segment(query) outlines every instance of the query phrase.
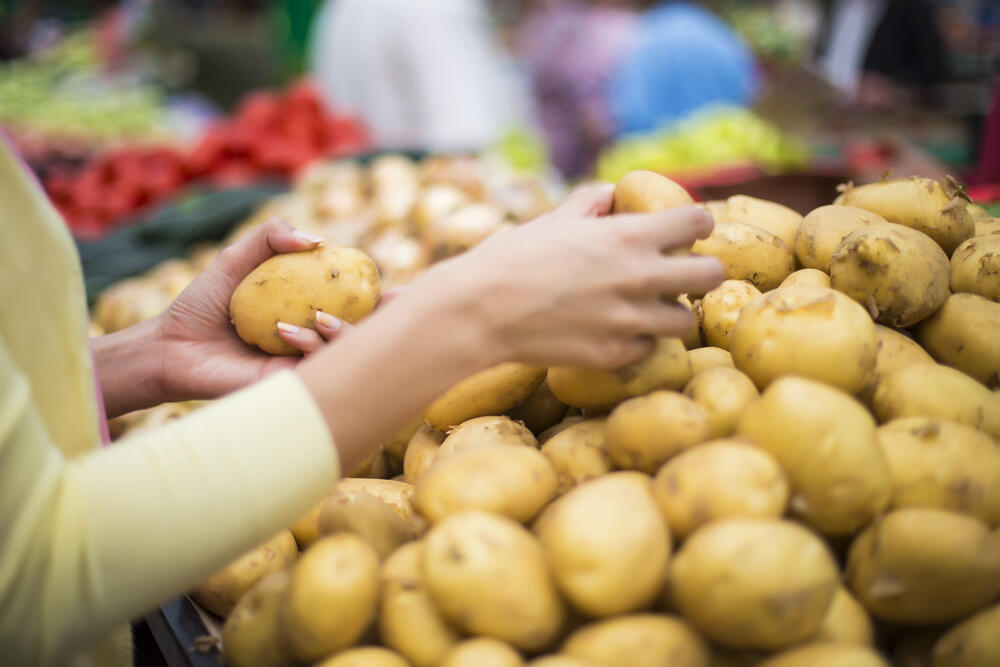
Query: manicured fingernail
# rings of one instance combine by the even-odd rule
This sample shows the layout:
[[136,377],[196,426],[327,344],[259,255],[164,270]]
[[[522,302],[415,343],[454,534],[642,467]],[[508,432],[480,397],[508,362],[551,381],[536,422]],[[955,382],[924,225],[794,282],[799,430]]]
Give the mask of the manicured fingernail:
[[315,314],[315,319],[317,323],[327,329],[334,331],[338,330],[342,324],[341,320],[329,314],[322,311],[317,311]]
[[283,322],[277,322],[277,329],[286,333],[293,334],[297,333],[302,329],[298,326]]
[[293,233],[293,235],[302,240],[308,243],[313,244],[320,244],[325,240],[321,237],[301,230],[296,229]]

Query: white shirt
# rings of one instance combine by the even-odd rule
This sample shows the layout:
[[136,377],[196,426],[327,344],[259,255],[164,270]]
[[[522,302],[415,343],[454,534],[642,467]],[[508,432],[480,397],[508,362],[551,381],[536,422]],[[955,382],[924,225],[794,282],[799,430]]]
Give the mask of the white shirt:
[[832,26],[827,51],[821,63],[821,70],[832,85],[844,93],[853,96],[858,90],[865,60],[876,29],[883,16],[887,6],[887,0],[839,0],[834,4],[831,16]]

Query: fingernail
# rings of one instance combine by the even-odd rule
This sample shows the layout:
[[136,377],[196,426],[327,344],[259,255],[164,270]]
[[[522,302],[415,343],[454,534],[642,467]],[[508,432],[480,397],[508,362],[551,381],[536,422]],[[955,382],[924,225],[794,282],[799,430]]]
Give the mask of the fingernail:
[[293,235],[302,240],[308,243],[316,245],[321,243],[325,240],[322,237],[297,229],[293,231]]
[[323,327],[334,331],[339,329],[342,324],[341,320],[329,314],[322,311],[316,311],[315,316],[316,323],[323,326]]
[[277,322],[277,329],[284,332],[292,334],[298,333],[301,329],[300,327],[288,323],[282,322]]

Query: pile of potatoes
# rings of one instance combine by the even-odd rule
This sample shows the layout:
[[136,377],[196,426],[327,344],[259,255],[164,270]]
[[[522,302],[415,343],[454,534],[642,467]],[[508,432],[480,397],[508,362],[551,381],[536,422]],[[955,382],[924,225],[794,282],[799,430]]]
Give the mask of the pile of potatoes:
[[[694,313],[698,326],[682,339],[660,339],[648,358],[616,371],[506,363],[477,374],[452,387],[297,523],[218,573],[191,594],[201,605],[223,618],[222,643],[227,665],[507,666],[572,667],[592,666],[973,667],[1000,665],[1000,273],[1000,224],[977,216],[956,183],[915,178],[846,188],[834,203],[802,216],[778,204],[741,196],[702,205],[717,219],[715,231],[691,250],[721,258],[728,280],[707,295],[674,295]],[[646,211],[691,204],[686,192],[656,174],[633,171],[617,185],[616,211]]]

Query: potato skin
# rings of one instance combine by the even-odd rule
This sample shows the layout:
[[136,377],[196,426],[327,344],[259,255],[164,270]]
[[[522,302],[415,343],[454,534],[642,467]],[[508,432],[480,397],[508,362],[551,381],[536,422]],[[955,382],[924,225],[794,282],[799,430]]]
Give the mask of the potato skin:
[[289,528],[298,546],[299,550],[305,550],[319,539],[320,536],[318,524],[321,511],[326,499],[324,499],[312,507],[306,514],[301,517],[293,524]]
[[829,288],[831,287],[831,281],[829,275],[820,270],[811,268],[805,268],[796,271],[789,275],[778,287],[783,287],[797,285],[805,285]]
[[713,347],[705,347],[689,350],[688,354],[692,372],[692,377],[710,368],[717,367],[724,367],[735,368],[730,352],[721,348]]
[[573,407],[596,411],[604,411],[609,410],[622,401],[630,397],[623,380],[615,372],[597,369],[570,367],[551,367],[548,373],[549,387],[559,400]]
[[407,446],[403,462],[404,477],[407,483],[414,485],[432,464],[436,454],[445,438],[445,434],[426,426],[422,426],[413,436]]
[[849,185],[833,204],[859,207],[884,217],[887,221],[908,227],[921,232],[934,240],[949,256],[960,243],[974,234],[974,220],[961,197],[959,185],[950,176],[941,182],[915,176],[910,178],[875,183],[854,187]]
[[434,462],[448,457],[460,451],[486,444],[513,446],[526,446],[535,449],[538,445],[536,438],[524,425],[505,416],[486,416],[474,418],[464,422],[448,433],[435,455]]
[[933,314],[949,296],[950,266],[947,255],[928,237],[920,232],[903,226],[890,224],[862,229],[847,236],[837,248],[830,261],[829,271],[833,288],[846,294],[868,309],[873,318],[881,323],[897,327],[908,327]]
[[934,359],[917,343],[906,335],[894,329],[880,325],[876,325],[877,350],[876,354],[875,365],[865,385],[859,393],[859,397],[867,404],[871,405],[875,390],[884,377],[889,373],[908,365],[919,364],[935,364]]
[[813,643],[786,651],[782,653],[771,657],[759,663],[759,667],[890,667],[888,663],[878,654],[870,648],[850,644],[825,642],[827,643]]
[[936,642],[933,649],[934,667],[977,667],[1000,664],[1000,605],[995,605],[978,613],[952,628]]
[[223,650],[226,664],[235,667],[291,667],[295,662],[280,627],[279,618],[281,603],[290,583],[290,574],[286,569],[272,574],[259,581],[241,598],[227,618],[222,628]]
[[363,490],[348,491],[338,488],[323,504],[318,521],[319,533],[324,536],[339,533],[348,533],[356,535],[361,538],[377,552],[380,558],[385,558],[401,545],[416,538],[419,532],[416,527],[401,516],[395,508],[388,503]]
[[986,525],[976,519],[961,514],[926,508],[909,508],[890,512],[862,532],[851,545],[846,568],[846,578],[851,589],[874,615],[886,621],[908,625],[929,625],[953,622],[988,605],[1000,592],[1000,534],[991,534]]
[[584,660],[589,664],[612,667],[627,665],[631,667],[655,667],[666,665],[673,667],[710,667],[710,652],[708,647],[686,622],[675,616],[656,614],[632,614],[590,623],[575,631],[564,643],[561,652],[566,655]]
[[437,610],[424,582],[421,570],[424,546],[423,542],[412,542],[402,546],[386,559],[381,570],[381,595],[378,616],[379,635],[383,643],[402,654],[417,667],[435,667],[459,640],[459,635],[447,623]]
[[729,222],[740,222],[758,227],[776,236],[783,241],[789,249],[794,249],[797,231],[803,220],[803,216],[791,209],[778,203],[743,195],[733,195],[726,200],[721,220]]
[[783,375],[798,375],[821,381],[853,394],[863,387],[874,366],[877,346],[874,324],[863,308],[835,290],[808,286],[793,286],[773,290],[745,305],[733,331],[731,351],[736,367],[748,375],[760,389],[764,389],[776,378]]
[[[864,407],[847,395],[832,388],[810,380],[790,376],[777,380],[746,410],[737,428],[737,435],[749,439],[775,457],[788,477],[792,495],[790,509],[818,531],[830,535],[848,535],[865,525],[887,507],[890,496],[890,476],[883,454],[876,441],[875,423]],[[802,443],[815,443],[810,448]]]
[[747,281],[737,280],[726,280],[719,287],[706,293],[701,302],[702,317],[701,322],[703,337],[708,345],[723,349],[730,350],[732,331],[744,306],[763,294],[757,288]]
[[703,409],[707,417],[709,429],[709,438],[721,438],[731,435],[735,430],[740,417],[748,406],[759,397],[759,392],[749,377],[734,368],[719,367],[706,370],[693,378],[684,389],[684,393]]
[[206,581],[191,592],[192,599],[213,613],[224,618],[228,616],[242,596],[259,581],[271,574],[285,569],[293,564],[298,556],[298,548],[295,539],[288,530],[282,530],[264,543],[244,554],[213,575]]
[[379,561],[378,554],[360,538],[347,532],[318,540],[300,559],[292,571],[288,589],[282,600],[279,617],[282,632],[287,639],[293,656],[302,662],[315,662],[354,644],[374,619],[378,598],[378,581]]
[[797,231],[794,249],[797,260],[804,267],[826,272],[830,261],[838,245],[850,234],[860,229],[873,225],[888,224],[887,220],[878,215],[866,210],[850,206],[829,205],[820,207],[807,214]]
[[1000,302],[1000,234],[971,238],[962,243],[951,256],[951,288],[954,293],[965,292],[979,295],[996,302]]
[[452,514],[473,509],[495,512],[523,523],[530,521],[556,495],[558,484],[556,472],[545,456],[534,448],[484,444],[459,451],[436,462],[420,480],[416,486],[414,501],[416,508],[433,524]]
[[988,236],[996,234],[1000,234],[1000,218],[982,217],[975,219],[975,237]]
[[366,646],[351,649],[337,654],[319,663],[316,667],[409,667],[409,663],[396,653],[385,648],[372,646]]
[[229,312],[237,333],[244,341],[274,355],[296,355],[302,353],[278,337],[276,323],[283,322],[313,329],[315,312],[321,310],[349,323],[355,323],[374,310],[380,295],[379,274],[374,262],[360,251],[352,248],[320,246],[314,250],[277,255],[265,261],[250,273],[237,287],[230,300]]
[[691,246],[695,254],[715,256],[723,263],[727,280],[747,280],[763,292],[778,286],[795,269],[795,258],[790,248],[777,236],[752,225],[734,222],[717,222],[714,230],[709,238],[697,241]]
[[498,365],[480,372],[460,382],[435,400],[423,413],[424,423],[440,431],[445,431],[476,417],[501,414],[524,400],[542,383],[546,375],[546,369],[519,363],[511,362]]
[[839,574],[834,560],[821,540],[803,527],[787,521],[757,518],[732,518],[712,522],[690,536],[673,559],[671,578],[676,603],[692,625],[712,640],[728,647],[772,650],[789,646],[807,639],[817,631],[832,601],[838,584]]
[[605,427],[605,447],[617,467],[654,474],[664,462],[677,453],[708,439],[709,435],[708,418],[704,410],[689,398],[677,392],[658,391],[648,395],[634,398],[620,404],[608,417]]
[[659,592],[666,573],[671,545],[669,532],[652,498],[649,478],[635,472],[617,472],[581,484],[558,499],[541,514],[534,528],[559,588],[576,609],[590,617],[606,617],[647,608]]
[[541,448],[541,453],[548,458],[557,475],[559,496],[585,481],[602,476],[612,470],[612,461],[606,450],[605,441],[605,419],[590,419],[573,424],[551,437]]
[[360,478],[343,478],[338,484],[335,490],[335,494],[351,496],[362,493],[367,493],[384,502],[412,527],[416,534],[422,534],[426,526],[424,520],[415,510],[413,506],[414,485],[402,481]]
[[732,517],[753,517],[778,518],[784,513],[789,497],[788,483],[776,460],[766,452],[744,441],[732,440],[717,440],[693,448],[679,454],[667,462],[656,475],[653,486],[653,496],[673,535],[682,540],[704,525],[716,520]]
[[1000,394],[992,393],[980,383],[956,369],[936,364],[916,364],[902,367],[886,375],[876,389],[873,398],[873,410],[881,423],[902,417],[930,417],[956,422],[982,431],[995,438],[1000,438]]
[[810,640],[815,643],[831,642],[864,646],[874,646],[875,640],[875,631],[870,617],[865,609],[852,594],[842,586],[837,589],[830,607],[816,635]]
[[510,418],[523,424],[536,435],[560,422],[568,414],[569,407],[558,399],[552,392],[546,379],[525,399],[506,412]]
[[447,619],[463,632],[501,639],[522,650],[536,651],[550,645],[562,627],[564,612],[541,547],[532,534],[511,519],[479,511],[467,511],[447,517],[428,532],[423,563],[424,580],[439,609]]
[[633,396],[643,395],[659,389],[679,389],[691,378],[690,364],[684,344],[679,338],[657,338],[652,352],[644,358],[614,371],[622,382],[626,392]]
[[685,189],[670,179],[655,172],[644,170],[634,170],[623,175],[616,185],[612,209],[612,213],[649,213],[693,204],[693,199]]
[[439,667],[520,667],[524,664],[522,658],[513,648],[501,641],[487,637],[477,637],[460,642],[454,646],[441,663]]
[[1000,385],[1000,304],[978,295],[962,293],[951,295],[934,315],[923,322],[917,332],[919,341],[934,358],[965,373],[988,386]]

